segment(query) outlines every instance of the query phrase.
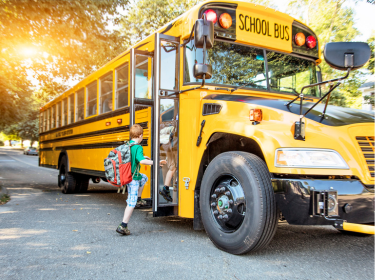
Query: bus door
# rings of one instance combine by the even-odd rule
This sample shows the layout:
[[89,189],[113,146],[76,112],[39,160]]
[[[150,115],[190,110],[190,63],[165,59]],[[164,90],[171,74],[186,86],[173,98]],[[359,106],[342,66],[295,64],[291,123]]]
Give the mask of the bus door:
[[[155,39],[155,57],[154,71],[155,75],[154,88],[154,100],[155,104],[154,117],[153,160],[154,158],[153,197],[153,216],[159,216],[178,215],[178,191],[179,185],[178,174],[179,128],[178,124],[179,108],[179,60],[180,42],[179,38],[168,36],[161,34],[156,34]],[[162,167],[159,163],[163,163]]]
[[[130,126],[134,124],[139,124],[143,129],[143,140],[141,144],[143,147],[144,155],[153,158],[152,151],[152,138],[153,116],[154,99],[153,98],[153,53],[132,49],[131,52],[131,74],[132,84],[131,91]],[[152,166],[142,165],[140,172],[146,175],[149,179],[145,186],[142,194],[142,198],[151,200],[152,194],[151,190],[152,182]]]

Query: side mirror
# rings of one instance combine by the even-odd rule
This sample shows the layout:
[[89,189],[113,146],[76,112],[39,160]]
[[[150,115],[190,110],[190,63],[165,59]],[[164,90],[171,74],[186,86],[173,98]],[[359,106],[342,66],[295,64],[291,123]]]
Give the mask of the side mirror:
[[[204,18],[205,19],[200,19],[196,20],[195,25],[194,35],[195,45],[196,48],[202,48],[206,47],[206,49],[209,49],[213,47],[214,41],[214,26],[213,21],[209,21]],[[204,45],[204,40],[206,44]]]
[[210,64],[206,64],[198,63],[196,64],[195,64],[193,69],[194,75],[195,78],[199,79],[203,79],[203,78],[205,74],[205,79],[210,79],[212,76],[212,67]]
[[324,51],[324,57],[326,61],[332,68],[344,71],[348,69],[355,70],[360,68],[370,59],[371,51],[367,43],[359,42],[334,42],[326,44]]

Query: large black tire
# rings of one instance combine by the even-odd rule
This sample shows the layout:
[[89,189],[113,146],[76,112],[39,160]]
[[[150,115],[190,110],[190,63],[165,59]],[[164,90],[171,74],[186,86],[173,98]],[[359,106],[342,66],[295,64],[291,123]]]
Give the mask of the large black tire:
[[[206,232],[213,243],[220,249],[233,254],[243,254],[252,251],[258,250],[269,244],[275,234],[277,226],[277,212],[275,199],[271,181],[271,177],[265,162],[255,155],[244,152],[235,151],[221,154],[214,158],[207,168],[203,177],[200,193],[200,205],[202,220]],[[223,206],[227,202],[226,208],[219,208],[219,205]],[[222,211],[234,211],[229,213]]]
[[87,192],[89,184],[89,177],[84,175],[78,175],[76,179],[76,193],[83,193]]
[[61,158],[59,169],[58,182],[58,184],[64,194],[71,194],[75,192],[77,183],[76,180],[76,176],[72,173],[68,172],[66,155]]

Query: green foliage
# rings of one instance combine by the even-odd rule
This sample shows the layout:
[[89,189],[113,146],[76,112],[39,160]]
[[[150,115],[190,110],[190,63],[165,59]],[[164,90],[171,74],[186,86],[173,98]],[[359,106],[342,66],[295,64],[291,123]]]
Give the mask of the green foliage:
[[47,77],[58,77],[65,79],[79,75],[87,75],[97,68],[117,55],[123,50],[122,41],[123,37],[116,31],[112,31],[107,28],[109,22],[116,24],[119,20],[118,8],[125,8],[128,0],[82,0],[78,1],[64,0],[57,1],[53,0],[3,0],[0,4],[0,33],[2,43],[0,57],[2,61],[9,61],[14,71],[16,66],[21,64],[35,72],[35,77],[43,81]]
[[371,51],[371,56],[369,61],[366,67],[370,72],[371,74],[375,74],[375,67],[374,63],[375,59],[375,30],[372,30],[371,36],[370,37],[367,42],[369,44]]
[[0,205],[6,204],[10,199],[10,196],[7,194],[2,194],[0,197]]
[[203,2],[200,0],[138,0],[140,1],[135,1],[128,7],[126,16],[121,19],[121,33],[127,38],[126,42],[128,47],[145,38],[195,5],[200,2]]
[[[0,130],[4,129],[13,135],[25,136],[21,130],[21,128],[33,138],[37,117],[36,113],[40,105],[52,99],[57,95],[62,93],[66,88],[63,84],[68,80],[88,75],[116,56],[124,50],[123,42],[124,38],[119,32],[107,26],[118,24],[121,15],[119,11],[127,6],[128,0],[32,0],[1,0],[0,5],[0,99]],[[34,92],[33,86],[29,80],[30,76],[37,80],[40,87]],[[19,126],[17,134],[14,125]]]
[[[356,36],[360,34],[358,30],[354,27],[354,13],[353,9],[344,6],[345,2],[354,1],[352,0],[292,0],[289,4],[289,13],[304,22],[316,33],[319,38],[320,48],[323,51],[325,44],[329,42],[354,41]],[[330,104],[346,107],[361,108],[361,93],[358,89],[365,80],[365,76],[362,70],[356,70],[351,73],[348,79],[343,82],[331,95]],[[344,72],[332,69],[324,60],[321,64],[323,80],[328,80],[346,75]],[[328,87],[323,87],[323,93],[328,91]]]

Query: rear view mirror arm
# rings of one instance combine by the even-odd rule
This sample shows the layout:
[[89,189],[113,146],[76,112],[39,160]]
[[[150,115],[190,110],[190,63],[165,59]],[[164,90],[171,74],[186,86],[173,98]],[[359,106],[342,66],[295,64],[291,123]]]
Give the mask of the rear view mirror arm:
[[[319,86],[329,83],[333,83],[334,82],[343,80],[347,78],[348,78],[349,74],[351,70],[351,68],[348,68],[347,70],[347,74],[343,77],[338,78],[313,84],[305,86],[301,89],[301,91],[300,95],[291,101],[285,104],[287,106],[288,106],[299,98],[303,98],[303,94],[302,93],[304,89],[312,87]],[[327,95],[324,95],[321,99],[325,97]],[[319,99],[318,104],[320,101]],[[339,82],[338,85],[340,84]]]

